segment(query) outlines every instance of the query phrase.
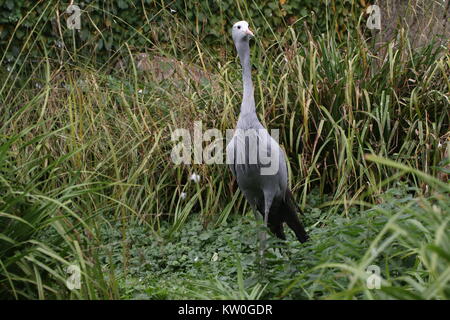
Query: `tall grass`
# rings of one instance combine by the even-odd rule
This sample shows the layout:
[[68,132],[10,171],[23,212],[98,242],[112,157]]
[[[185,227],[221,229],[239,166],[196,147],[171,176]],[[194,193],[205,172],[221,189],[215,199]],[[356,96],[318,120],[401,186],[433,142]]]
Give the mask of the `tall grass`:
[[[118,298],[120,294],[113,263],[100,264],[98,255],[106,250],[99,234],[102,226],[115,223],[121,227],[121,258],[126,279],[131,244],[127,228],[132,222],[146,226],[147,236],[157,241],[169,240],[182,229],[189,216],[198,215],[204,225],[225,223],[230,214],[248,210],[225,165],[175,165],[170,162],[171,134],[176,128],[193,129],[193,122],[201,119],[204,128],[231,129],[236,123],[241,94],[240,69],[232,51],[223,56],[197,42],[192,34],[184,34],[185,38],[194,40],[195,50],[184,53],[178,40],[180,29],[173,33],[169,45],[158,47],[158,56],[182,56],[185,64],[172,59],[173,75],[161,81],[138,68],[135,57],[140,51],[125,44],[117,56],[120,67],[115,68],[112,60],[100,67],[70,47],[44,48],[41,60],[29,60],[25,48],[38,45],[39,24],[30,34],[16,62],[10,63],[1,56],[0,122],[0,296],[8,298]],[[448,154],[449,124],[449,55],[447,49],[431,45],[413,52],[402,30],[399,43],[389,43],[384,57],[378,55],[361,33],[348,34],[346,41],[339,43],[333,31],[314,36],[301,21],[282,34],[267,48],[257,36],[252,47],[252,62],[256,67],[253,74],[259,118],[267,127],[280,129],[280,140],[289,158],[290,184],[299,203],[305,206],[312,188],[319,188],[321,195],[331,194],[327,216],[332,217],[342,212],[348,216],[351,206],[367,207],[401,179],[429,196],[431,177],[436,177]],[[420,254],[421,266],[431,275],[425,279],[416,272],[403,280],[412,286],[427,288],[421,297],[430,298],[442,297],[442,282],[449,272],[435,261],[447,256],[448,248],[441,246],[447,220],[421,227],[422,222],[411,222],[423,230],[428,243],[434,241],[435,246],[423,247],[423,240],[408,227],[396,225],[394,217],[385,229],[394,228],[402,236],[403,254]],[[348,287],[336,296],[350,298],[363,269],[372,258],[365,257],[359,265],[328,264],[321,267],[341,267],[355,275]],[[65,285],[68,275],[66,266],[78,264],[82,271],[82,290],[69,292]],[[448,212],[448,203],[434,196],[417,203],[427,212]],[[413,168],[406,174],[399,174],[398,167],[374,158],[366,158],[366,153],[390,159],[403,168]],[[161,232],[161,222],[169,220],[172,224],[168,233]],[[387,245],[380,234],[371,246]],[[194,172],[202,177],[198,184],[188,179]],[[302,44],[298,38],[301,32],[308,34],[308,41]],[[446,180],[437,185],[447,197]],[[203,75],[200,82],[193,74],[192,67]],[[252,294],[243,296],[257,297],[261,294],[259,286]],[[398,297],[407,297],[406,293],[399,292]],[[54,58],[54,49],[60,56]]]

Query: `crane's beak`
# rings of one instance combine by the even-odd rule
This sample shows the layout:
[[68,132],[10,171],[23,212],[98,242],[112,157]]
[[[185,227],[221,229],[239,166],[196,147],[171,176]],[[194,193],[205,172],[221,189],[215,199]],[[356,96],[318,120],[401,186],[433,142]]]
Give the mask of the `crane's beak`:
[[246,34],[252,37],[254,37],[254,35],[252,31],[248,28],[245,32]]

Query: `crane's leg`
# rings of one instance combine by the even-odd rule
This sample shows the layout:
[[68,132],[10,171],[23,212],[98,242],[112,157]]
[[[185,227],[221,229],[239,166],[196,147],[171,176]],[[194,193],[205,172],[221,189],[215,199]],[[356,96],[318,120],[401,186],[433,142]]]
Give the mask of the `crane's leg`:
[[[264,226],[268,228],[268,221],[270,209],[273,201],[273,195],[270,194],[265,192],[264,195]],[[265,230],[262,232],[263,236],[261,237],[260,250],[260,254],[263,258],[266,247],[267,237],[267,233]]]
[[260,258],[262,257],[261,253],[261,249],[262,247],[261,243],[264,242],[264,230],[262,230],[260,221],[264,219],[261,217],[263,214],[262,209],[261,211],[263,204],[263,197],[258,194],[247,193],[243,191],[244,195],[248,201],[249,204],[252,209],[255,219],[255,221],[257,225],[259,242],[260,244],[260,248],[258,257]]
[[261,228],[259,225],[259,221],[263,220],[261,216],[256,208],[253,208],[253,212],[255,217],[255,220],[258,225],[258,235],[260,246],[259,255],[261,259],[262,257],[262,243],[264,242],[265,232]]
[[[259,225],[261,220],[263,220],[263,218],[259,213],[257,207],[253,205],[251,205],[253,213],[255,218],[255,223],[256,221],[259,230],[258,231],[258,236],[260,244],[260,256],[262,256],[261,253],[261,244],[264,240],[264,231],[261,229]],[[258,199],[255,199],[254,203],[258,203]]]

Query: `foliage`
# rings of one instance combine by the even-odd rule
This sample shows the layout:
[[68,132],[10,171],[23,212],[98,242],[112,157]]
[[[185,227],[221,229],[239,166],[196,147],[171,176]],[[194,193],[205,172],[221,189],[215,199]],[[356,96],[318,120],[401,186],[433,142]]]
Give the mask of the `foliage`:
[[[258,29],[258,34],[269,39],[275,36],[274,32],[281,32],[300,19],[314,25],[319,34],[327,31],[326,16],[331,15],[335,21],[333,25],[341,34],[348,27],[352,28],[356,24],[357,18],[362,12],[365,1],[346,0],[342,1],[313,1],[309,0],[295,1],[283,1],[268,0],[251,2],[240,0],[214,1],[179,0],[170,2],[155,0],[131,0],[107,1],[89,0],[73,2],[81,8],[81,29],[76,32],[68,29],[66,21],[71,14],[65,12],[68,5],[67,1],[0,0],[0,46],[7,49],[6,57],[10,61],[15,60],[26,42],[26,49],[31,56],[39,59],[42,55],[43,46],[52,52],[51,56],[59,56],[62,47],[74,49],[80,54],[102,60],[106,57],[120,53],[126,44],[132,47],[150,47],[159,48],[173,45],[174,35],[178,38],[178,50],[183,53],[195,49],[195,43],[223,46],[227,42],[229,30],[233,22],[246,19],[251,21],[252,25]],[[34,40],[37,45],[28,44]],[[302,39],[306,40],[305,33]]]
[[[95,201],[94,193],[102,190],[108,185],[98,180],[81,183],[77,173],[68,171],[64,173],[60,171],[60,163],[71,160],[81,148],[56,158],[46,153],[48,146],[46,141],[61,130],[58,130],[30,138],[30,134],[36,126],[31,126],[26,130],[11,137],[3,136],[0,140],[0,293],[1,299],[67,298],[71,296],[66,287],[66,281],[69,276],[67,269],[72,264],[79,265],[83,279],[83,285],[79,292],[74,291],[72,297],[82,298],[114,298],[114,285],[106,287],[102,271],[96,263],[95,249],[91,249],[88,256],[82,250],[88,239],[91,243],[95,234],[91,221],[80,213],[87,210],[96,215],[85,198],[88,194]],[[26,151],[31,158],[19,163],[14,160]],[[65,184],[60,184],[62,178]]]
[[[130,258],[128,281],[121,283],[122,297],[134,299],[243,299],[247,298],[290,299],[448,299],[450,294],[449,257],[450,250],[448,229],[449,197],[439,193],[428,199],[414,197],[415,190],[399,182],[396,188],[391,189],[380,198],[381,203],[369,209],[357,210],[346,216],[327,215],[327,207],[320,208],[307,206],[306,214],[312,241],[300,245],[290,231],[286,244],[271,238],[270,248],[266,255],[266,266],[264,270],[256,263],[258,250],[257,227],[250,215],[231,220],[229,224],[216,228],[203,228],[196,217],[192,216],[181,232],[173,238],[159,241],[142,236],[147,228],[137,225],[129,226]],[[117,259],[112,259],[120,273],[124,272],[121,261],[120,226],[114,225],[104,231],[109,250]],[[382,285],[381,290],[369,290],[366,285],[368,274],[365,270],[370,265],[377,265],[381,268]],[[164,223],[161,230],[162,236],[169,230],[170,224]],[[310,199],[320,201],[318,193],[314,192]]]

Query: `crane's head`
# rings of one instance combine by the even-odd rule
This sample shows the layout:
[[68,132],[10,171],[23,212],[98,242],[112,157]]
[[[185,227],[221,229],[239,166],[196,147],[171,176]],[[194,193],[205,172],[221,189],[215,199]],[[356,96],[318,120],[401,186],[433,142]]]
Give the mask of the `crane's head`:
[[249,26],[248,22],[244,21],[239,21],[233,25],[232,32],[232,37],[235,43],[242,41],[247,41],[254,36],[253,32],[249,29]]

